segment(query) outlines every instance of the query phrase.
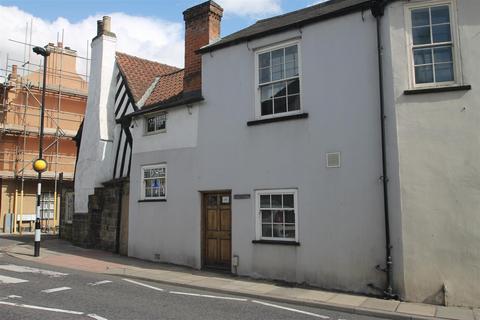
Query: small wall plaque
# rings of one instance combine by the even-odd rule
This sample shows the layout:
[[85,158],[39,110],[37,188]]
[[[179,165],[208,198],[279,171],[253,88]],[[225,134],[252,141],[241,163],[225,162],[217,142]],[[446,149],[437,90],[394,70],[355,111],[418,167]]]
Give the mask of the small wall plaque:
[[240,200],[241,199],[249,199],[251,198],[250,194],[235,194],[234,197],[234,199]]
[[222,204],[229,204],[230,202],[230,197],[228,196],[222,196]]

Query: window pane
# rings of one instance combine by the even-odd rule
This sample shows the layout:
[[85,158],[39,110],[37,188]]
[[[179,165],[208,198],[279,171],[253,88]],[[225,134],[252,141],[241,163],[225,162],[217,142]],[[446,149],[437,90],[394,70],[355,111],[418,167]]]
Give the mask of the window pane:
[[275,98],[274,101],[274,113],[282,113],[287,111],[287,106],[286,97],[281,97],[283,98]]
[[452,62],[452,48],[450,47],[442,47],[438,48],[435,48],[434,51],[435,63],[446,62]]
[[284,194],[283,197],[283,207],[286,208],[294,208],[294,198],[293,194]]
[[262,219],[262,223],[272,223],[272,212],[269,210],[263,210],[261,211]]
[[450,27],[449,23],[444,25],[440,25],[434,26],[432,27],[433,39],[433,43],[447,42],[451,41],[451,36]]
[[444,63],[435,65],[435,70],[436,82],[441,82],[452,81],[454,80],[453,63],[447,63],[443,64]]
[[285,67],[285,78],[289,78],[294,77],[299,75],[298,71],[298,67],[296,62],[289,61],[291,62],[286,62]]
[[428,48],[429,49],[414,49],[414,61],[415,65],[427,64],[431,64],[432,62],[432,49]]
[[263,68],[259,70],[259,79],[260,83],[264,83],[272,81],[271,80],[271,70],[268,66],[267,68]]
[[271,198],[272,204],[272,208],[282,208],[282,195],[272,195]]
[[218,201],[217,199],[217,195],[208,195],[207,198],[207,202],[208,206],[216,206]]
[[412,32],[413,38],[413,44],[416,45],[427,44],[431,43],[430,31],[430,27],[416,27],[418,28],[413,28]]
[[286,83],[284,82],[280,82],[282,83],[277,83],[273,85],[273,96],[276,97],[286,96]]
[[275,210],[277,211],[273,211],[273,222],[276,223],[283,223],[284,221],[284,212],[279,210]]
[[262,224],[262,237],[272,237],[272,225],[270,224]]
[[165,115],[160,115],[155,118],[156,120],[156,130],[161,130],[165,129],[165,125],[166,119]]
[[298,76],[298,50],[297,45],[286,48],[285,49],[285,70],[286,76],[287,78],[291,77]]
[[147,121],[147,132],[151,132],[155,130],[155,121],[153,117],[152,118],[148,118]]
[[284,63],[284,48],[273,51],[272,52],[272,66],[279,65],[283,65]]
[[260,195],[260,207],[263,208],[270,208],[270,195]]
[[268,100],[261,102],[261,114],[262,116],[266,115],[270,115],[273,114],[273,100]]
[[151,197],[152,196],[151,193],[151,189],[150,188],[146,188],[145,191],[145,197]]
[[416,83],[418,84],[425,83],[429,83],[433,82],[433,69],[431,65],[427,66],[415,67],[415,75]]
[[272,98],[272,87],[271,85],[268,85],[261,87],[261,100],[263,101],[268,100]]
[[279,80],[284,79],[284,65],[282,64],[280,65],[276,65],[272,66],[272,81],[276,81]]
[[268,52],[259,55],[259,68],[263,68],[271,66],[270,65],[270,52]]
[[299,93],[299,79],[297,79],[288,82],[288,87],[287,92],[288,90],[288,95],[297,94]]
[[286,224],[284,228],[285,230],[285,238],[295,238],[295,225],[288,225]]
[[299,95],[295,95],[293,96],[289,96],[288,99],[288,111],[291,111],[300,110],[300,97]]
[[298,49],[297,45],[293,45],[295,46],[292,46],[285,48],[285,61],[297,61],[298,57]]
[[294,211],[288,210],[289,211],[285,211],[285,223],[295,223],[295,216]]
[[448,6],[441,6],[439,7],[435,7],[431,8],[431,12],[432,24],[450,23],[449,8]]
[[412,25],[413,27],[420,26],[426,26],[430,24],[429,11],[428,7],[424,9],[422,9],[412,10]]
[[273,227],[273,237],[279,238],[283,238],[284,236],[284,229],[283,224],[274,224]]

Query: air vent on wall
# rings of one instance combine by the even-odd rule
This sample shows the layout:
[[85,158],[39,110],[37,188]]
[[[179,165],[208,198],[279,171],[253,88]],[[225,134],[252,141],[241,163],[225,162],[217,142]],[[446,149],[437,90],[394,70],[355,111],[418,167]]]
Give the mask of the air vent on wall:
[[340,152],[332,152],[326,154],[326,158],[327,168],[339,168],[340,166]]

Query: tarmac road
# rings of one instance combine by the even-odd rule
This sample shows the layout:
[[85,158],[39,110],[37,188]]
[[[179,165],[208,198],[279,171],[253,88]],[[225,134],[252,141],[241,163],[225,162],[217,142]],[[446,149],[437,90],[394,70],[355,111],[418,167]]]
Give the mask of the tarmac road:
[[277,320],[290,319],[360,319],[380,319],[315,308],[263,301],[238,296],[215,293],[204,290],[197,290],[120,277],[49,266],[12,257],[5,254],[0,254],[0,319],[5,320],[38,319],[61,320],[70,319],[74,320],[85,319],[109,320],[136,319],[190,319],[194,320],[239,319],[273,319]]

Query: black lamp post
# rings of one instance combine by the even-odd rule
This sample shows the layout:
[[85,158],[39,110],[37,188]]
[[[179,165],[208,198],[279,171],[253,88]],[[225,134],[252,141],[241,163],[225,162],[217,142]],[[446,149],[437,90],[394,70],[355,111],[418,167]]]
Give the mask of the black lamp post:
[[40,122],[39,145],[39,154],[38,159],[34,162],[33,166],[34,170],[38,173],[38,179],[36,211],[35,233],[34,252],[34,256],[37,257],[40,255],[40,246],[41,232],[40,228],[41,206],[41,177],[42,173],[47,169],[47,162],[43,158],[43,147],[44,125],[45,99],[46,85],[47,57],[51,54],[46,48],[38,47],[38,46],[33,48],[33,52],[44,57],[43,80],[42,94],[41,105]]

